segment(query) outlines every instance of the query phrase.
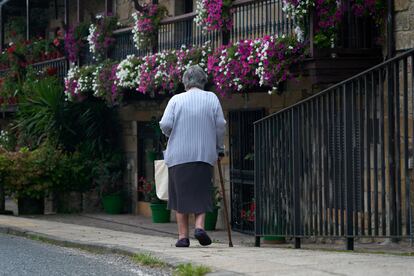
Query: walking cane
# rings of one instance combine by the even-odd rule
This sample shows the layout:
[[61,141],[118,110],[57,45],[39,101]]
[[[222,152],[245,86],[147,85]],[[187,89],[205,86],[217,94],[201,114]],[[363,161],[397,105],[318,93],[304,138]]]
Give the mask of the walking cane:
[[223,199],[224,203],[225,215],[225,219],[227,230],[229,242],[229,247],[233,247],[233,243],[232,242],[230,225],[228,215],[228,210],[226,196],[223,178],[222,172],[221,163],[220,159],[218,159],[218,166],[220,181]]

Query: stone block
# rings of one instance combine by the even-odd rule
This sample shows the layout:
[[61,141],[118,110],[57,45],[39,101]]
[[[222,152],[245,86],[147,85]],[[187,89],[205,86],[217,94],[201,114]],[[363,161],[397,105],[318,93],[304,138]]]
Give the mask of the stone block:
[[99,194],[99,190],[96,188],[91,190],[84,193],[83,192],[82,199],[82,211],[86,213],[92,213],[101,212],[102,210],[101,198]]
[[410,29],[409,22],[409,13],[407,12],[399,12],[395,14],[395,31],[406,31]]
[[123,143],[123,148],[124,152],[137,152],[137,137],[135,136],[123,136],[122,139]]
[[412,48],[414,44],[414,31],[400,31],[395,33],[396,45],[396,50],[406,50]]
[[395,11],[403,11],[408,9],[412,1],[408,0],[395,0],[394,5],[395,5],[394,8]]

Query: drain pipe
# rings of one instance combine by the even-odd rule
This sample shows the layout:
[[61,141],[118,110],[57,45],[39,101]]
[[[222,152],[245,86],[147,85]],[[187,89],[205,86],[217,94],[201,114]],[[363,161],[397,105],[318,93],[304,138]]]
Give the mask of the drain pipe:
[[395,53],[395,43],[394,24],[394,1],[392,0],[387,0],[387,59],[394,57]]

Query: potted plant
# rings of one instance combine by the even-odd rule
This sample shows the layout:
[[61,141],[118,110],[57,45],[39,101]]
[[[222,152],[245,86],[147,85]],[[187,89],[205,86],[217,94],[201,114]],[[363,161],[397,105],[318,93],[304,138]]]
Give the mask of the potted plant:
[[149,181],[142,177],[139,180],[139,186],[138,191],[142,193],[144,197],[144,201],[150,202],[151,215],[153,223],[166,223],[170,222],[170,210],[167,209],[167,202],[159,199],[156,194],[156,187],[154,181]]
[[215,230],[218,216],[218,211],[220,207],[220,202],[221,204],[222,197],[217,187],[216,188],[214,185],[212,194],[213,198],[213,208],[214,208],[212,212],[206,212],[205,223],[205,230]]
[[94,177],[94,182],[97,184],[102,201],[103,207],[105,212],[109,214],[118,214],[122,212],[123,205],[122,194],[122,184],[121,180],[122,176],[121,162],[121,158],[120,154],[111,153],[97,161],[95,167],[91,170]]
[[56,163],[60,155],[59,151],[48,146],[43,145],[34,150],[30,150],[27,148],[23,148],[16,152],[3,152],[4,156],[2,157],[9,160],[10,167],[4,177],[5,193],[18,199],[18,210],[19,214],[43,214],[44,210],[44,196],[53,189],[54,182],[53,175],[56,167]]

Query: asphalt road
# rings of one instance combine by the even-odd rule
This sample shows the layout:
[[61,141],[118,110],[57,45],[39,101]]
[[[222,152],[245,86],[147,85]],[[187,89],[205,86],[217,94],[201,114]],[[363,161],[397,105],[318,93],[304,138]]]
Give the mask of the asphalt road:
[[0,234],[0,275],[14,276],[15,275],[45,275],[50,276],[57,275],[61,276],[66,275],[118,275],[122,276],[131,275],[169,275],[169,271],[154,270],[138,266],[131,261],[126,257],[117,255],[101,254],[92,254],[80,250],[55,246],[19,237]]

